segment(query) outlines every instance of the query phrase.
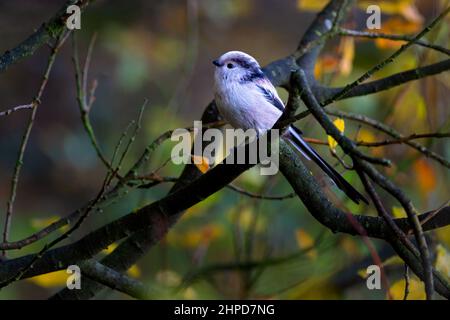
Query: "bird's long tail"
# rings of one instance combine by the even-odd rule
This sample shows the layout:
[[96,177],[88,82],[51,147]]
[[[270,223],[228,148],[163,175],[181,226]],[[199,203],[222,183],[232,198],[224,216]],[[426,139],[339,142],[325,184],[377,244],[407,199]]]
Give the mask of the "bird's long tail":
[[360,200],[361,200],[368,204],[367,199],[359,192],[348,182],[330,165],[311,147],[303,139],[301,135],[301,131],[297,128],[291,125],[288,130],[288,137],[289,141],[293,144],[295,148],[303,154],[307,159],[312,160],[324,171],[345,194],[353,201],[358,204]]

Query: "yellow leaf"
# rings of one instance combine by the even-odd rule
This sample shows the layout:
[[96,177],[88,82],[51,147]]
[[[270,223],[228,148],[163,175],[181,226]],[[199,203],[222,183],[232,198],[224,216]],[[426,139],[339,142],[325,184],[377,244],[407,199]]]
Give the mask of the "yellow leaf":
[[[425,300],[426,296],[423,282],[415,278],[411,278],[409,281],[409,292],[407,300]],[[403,300],[405,287],[405,278],[397,281],[391,286],[389,290],[393,299],[396,300]]]
[[127,274],[132,277],[134,278],[138,278],[140,277],[142,273],[140,269],[137,265],[133,265],[127,270]]
[[[397,16],[391,18],[385,22],[381,26],[381,30],[378,32],[389,34],[414,34],[421,30],[422,26],[422,22],[413,21],[409,21]],[[381,49],[396,49],[400,47],[405,42],[378,38],[375,41],[376,46]]]
[[320,10],[325,7],[325,6],[328,2],[328,0],[298,0],[297,3],[297,5],[298,9],[308,11],[316,11]]
[[404,262],[399,256],[395,255],[391,257],[382,262],[383,267],[392,266],[400,265],[404,265]]
[[67,279],[69,275],[70,274],[67,274],[65,270],[61,270],[59,271],[53,272],[37,276],[27,279],[29,281],[37,285],[45,288],[54,287],[58,287],[66,285]]
[[[401,15],[407,20],[421,23],[423,21],[423,17],[420,14],[417,9],[414,5],[414,0],[382,0],[380,1],[376,1],[376,5],[380,6],[381,12],[388,15]],[[362,0],[364,1],[358,1],[358,5],[361,9],[365,11],[369,5],[375,4],[373,1],[368,1]]]
[[348,37],[344,37],[346,38],[342,38],[340,45],[339,51],[341,52],[342,56],[342,57],[339,64],[339,70],[340,74],[344,76],[348,76],[351,73],[353,64],[354,54],[354,38]]
[[450,280],[450,253],[443,245],[439,244],[436,247],[436,259],[435,266],[437,270],[449,280]]
[[376,140],[376,138],[372,131],[362,128],[358,131],[358,137],[357,135],[358,141],[367,142],[375,142]]
[[[399,257],[395,255],[389,258],[382,262],[382,267],[392,266],[399,265],[404,265],[404,261]],[[362,268],[357,271],[358,277],[359,275],[362,279],[366,279],[369,275],[366,268]]]
[[423,98],[421,95],[418,95],[418,98],[416,102],[416,109],[417,107],[416,114],[417,118],[422,121],[426,119],[427,111],[424,99]]
[[[373,132],[364,128],[361,128],[358,132],[356,139],[359,142],[374,142],[378,141],[378,140]],[[371,154],[376,157],[383,157],[384,153],[384,149],[382,148],[371,148],[370,151]]]
[[113,243],[111,244],[106,248],[102,250],[102,253],[106,254],[110,254],[112,252],[117,248],[118,244],[117,243]]
[[192,155],[192,158],[193,162],[200,172],[204,173],[208,171],[210,167],[208,158],[202,156]]
[[393,206],[392,209],[392,213],[395,218],[403,218],[407,217],[407,215],[403,207]]
[[367,269],[363,268],[361,270],[360,268],[357,272],[358,276],[359,276],[363,279],[366,279],[367,278],[369,274],[367,273]]
[[[308,249],[313,247],[314,245],[314,240],[309,233],[302,229],[297,229],[296,231],[296,235],[297,243],[300,249]],[[313,259],[317,257],[317,251],[313,249],[309,249],[307,253],[308,256]]]
[[[343,119],[339,118],[333,121],[334,124],[338,130],[342,133],[344,132],[345,128],[345,123]],[[328,136],[328,143],[330,148],[334,150],[336,147],[337,146],[337,142],[330,136]]]
[[450,226],[448,226],[435,230],[437,236],[439,240],[440,241],[441,241],[449,247],[450,247]]

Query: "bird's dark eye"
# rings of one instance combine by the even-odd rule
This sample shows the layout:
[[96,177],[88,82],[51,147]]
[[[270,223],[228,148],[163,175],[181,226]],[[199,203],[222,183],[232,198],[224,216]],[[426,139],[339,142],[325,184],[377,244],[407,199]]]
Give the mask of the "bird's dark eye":
[[234,64],[230,63],[228,63],[227,66],[228,69],[230,69],[234,68]]

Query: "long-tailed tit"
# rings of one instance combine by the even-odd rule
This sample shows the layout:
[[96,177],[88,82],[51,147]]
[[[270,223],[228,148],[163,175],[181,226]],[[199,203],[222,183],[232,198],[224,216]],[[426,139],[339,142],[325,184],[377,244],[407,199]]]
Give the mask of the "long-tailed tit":
[[[231,126],[245,130],[254,128],[260,135],[272,128],[282,114],[285,107],[273,85],[262,71],[257,61],[248,54],[238,51],[229,51],[212,62],[216,66],[215,73],[215,101],[221,114]],[[361,200],[367,203],[366,198],[355,189],[330,165],[313,149],[303,140],[301,131],[291,124],[283,136],[299,151],[308,159],[312,159],[334,182],[350,199],[357,203]]]

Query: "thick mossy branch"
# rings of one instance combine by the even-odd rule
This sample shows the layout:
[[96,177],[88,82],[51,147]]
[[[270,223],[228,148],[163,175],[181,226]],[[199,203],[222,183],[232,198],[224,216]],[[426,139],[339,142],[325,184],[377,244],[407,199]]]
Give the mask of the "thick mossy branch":
[[3,53],[0,57],[0,73],[5,71],[12,65],[27,57],[32,55],[42,46],[48,43],[52,39],[56,39],[66,28],[66,20],[71,15],[66,13],[66,9],[71,5],[75,5],[79,6],[81,10],[93,0],[68,0],[50,20],[44,23],[36,31],[14,48]]

